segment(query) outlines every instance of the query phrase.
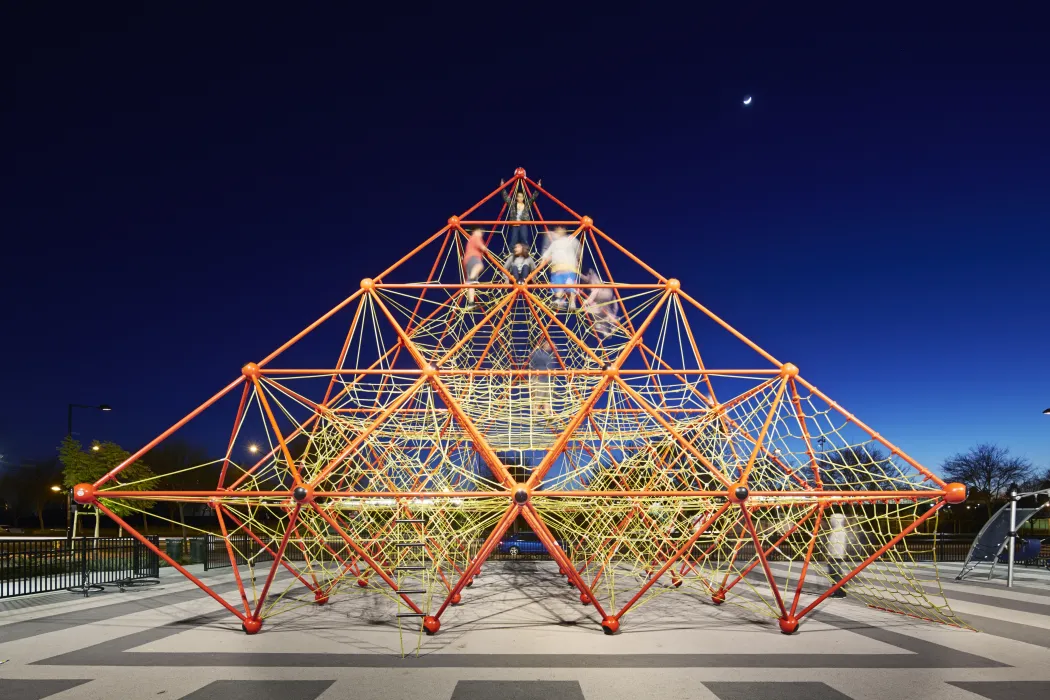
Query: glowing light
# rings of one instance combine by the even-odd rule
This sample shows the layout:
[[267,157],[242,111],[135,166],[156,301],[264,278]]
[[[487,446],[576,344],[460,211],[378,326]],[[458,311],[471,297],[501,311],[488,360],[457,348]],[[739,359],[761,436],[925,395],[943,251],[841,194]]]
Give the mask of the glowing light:
[[91,450],[96,452],[100,450],[100,446],[96,444],[97,445],[92,445]]
[[61,491],[61,487],[56,485],[52,485],[50,488],[51,491],[57,493]]
[[256,454],[259,450],[258,446],[254,444],[250,444],[249,446],[248,444],[248,451],[252,454]]
[[745,105],[750,105],[752,101],[752,96],[748,95],[748,97],[747,95],[743,101],[744,106]]

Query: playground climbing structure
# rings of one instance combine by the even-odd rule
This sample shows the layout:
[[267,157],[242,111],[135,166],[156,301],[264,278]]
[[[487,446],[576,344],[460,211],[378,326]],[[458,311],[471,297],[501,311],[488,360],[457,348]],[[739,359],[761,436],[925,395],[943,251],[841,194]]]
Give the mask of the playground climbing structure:
[[[409,632],[435,634],[455,605],[469,605],[472,581],[508,529],[529,527],[541,540],[569,584],[565,592],[593,610],[595,623],[613,635],[630,612],[661,595],[689,595],[778,620],[780,630],[790,634],[826,598],[839,592],[872,607],[960,625],[938,590],[935,572],[915,543],[943,506],[965,499],[965,487],[944,482],[810,383],[794,365],[778,360],[711,311],[676,279],[662,274],[628,251],[622,241],[645,242],[657,234],[646,229],[615,238],[544,190],[519,167],[512,179],[448,221],[387,269],[361,281],[356,291],[271,353],[243,367],[232,382],[129,458],[150,464],[152,451],[192,423],[224,421],[231,429],[218,459],[131,484],[118,466],[96,482],[75,487],[75,500],[92,504],[152,549],[153,545],[113,509],[164,520],[171,502],[211,508],[214,526],[194,526],[219,541],[237,582],[234,594],[221,594],[160,550],[158,554],[237,617],[246,633],[259,632],[265,620],[303,605],[324,605],[337,595],[380,594],[390,597],[390,617]],[[559,226],[578,242],[582,277],[556,286],[543,265],[519,283],[505,269],[508,236],[515,226],[530,226],[533,258],[540,259],[548,232]],[[474,304],[465,303],[464,251],[469,234],[483,229],[487,248]],[[520,188],[534,199],[529,220],[508,222],[505,193]],[[531,370],[530,357],[546,340],[555,368]],[[775,313],[788,312],[785,300],[766,300]],[[584,303],[595,288],[606,309]],[[556,291],[565,289],[572,304],[556,304]],[[702,273],[689,285],[704,286]]]

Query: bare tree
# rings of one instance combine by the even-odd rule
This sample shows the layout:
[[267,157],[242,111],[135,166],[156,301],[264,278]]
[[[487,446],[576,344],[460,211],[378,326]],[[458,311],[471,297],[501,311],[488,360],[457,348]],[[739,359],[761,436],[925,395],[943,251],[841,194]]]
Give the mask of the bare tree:
[[1046,489],[1050,489],[1050,466],[1040,473],[1033,472],[1031,477],[1021,484],[1022,489],[1026,491],[1037,491]]
[[984,500],[990,517],[991,511],[991,502],[1004,496],[1012,483],[1021,484],[1032,478],[1032,463],[1023,457],[1011,457],[1008,449],[991,444],[983,443],[975,446],[965,453],[959,453],[948,459],[940,467],[948,480],[961,482],[970,487],[972,497],[976,500]]
[[831,451],[816,453],[816,459],[824,489],[847,490],[894,490],[899,488],[902,475],[888,455],[875,445],[859,445],[844,447]]

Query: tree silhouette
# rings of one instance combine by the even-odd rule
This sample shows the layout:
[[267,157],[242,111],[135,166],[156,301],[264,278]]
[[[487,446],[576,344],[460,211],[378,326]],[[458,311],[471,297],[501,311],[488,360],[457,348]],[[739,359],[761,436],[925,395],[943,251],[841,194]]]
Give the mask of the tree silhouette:
[[65,497],[64,491],[58,494],[51,490],[52,486],[60,484],[61,470],[57,459],[53,458],[45,461],[27,464],[17,467],[10,467],[0,478],[0,489],[5,495],[9,505],[16,513],[31,513],[37,516],[41,530],[45,529],[43,513],[48,504]]
[[1032,478],[1032,465],[1028,460],[1020,457],[1010,457],[1008,449],[992,444],[981,443],[964,453],[958,453],[944,462],[941,467],[944,474],[950,481],[959,481],[970,487],[971,497],[985,501],[989,516],[991,515],[991,501],[1004,497],[1011,483],[1021,484]]
[[[59,460],[63,467],[62,473],[64,485],[70,488],[81,483],[93,483],[130,457],[130,453],[113,442],[93,442],[90,450],[83,450],[79,441],[67,436],[58,448]],[[155,474],[146,464],[139,460],[127,466],[111,483],[122,490],[139,491],[156,490]],[[106,504],[117,516],[124,517],[142,511],[149,511],[154,505],[154,501],[134,501],[134,507],[122,502],[111,502]],[[99,522],[96,516],[95,535],[98,536]],[[104,490],[98,494],[104,498]]]
[[830,490],[894,490],[900,487],[899,481],[902,477],[899,469],[884,451],[873,445],[867,446],[860,445],[845,447],[815,455],[823,487]]

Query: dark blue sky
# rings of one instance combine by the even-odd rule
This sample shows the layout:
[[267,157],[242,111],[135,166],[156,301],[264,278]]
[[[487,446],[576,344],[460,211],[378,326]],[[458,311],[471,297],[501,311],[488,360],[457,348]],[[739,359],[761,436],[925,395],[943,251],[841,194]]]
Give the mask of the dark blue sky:
[[800,365],[804,376],[930,467],[979,441],[995,441],[1050,467],[1050,371],[1050,234],[1050,53],[1031,18],[978,17],[969,27],[949,28],[944,17],[798,16],[577,12],[536,3],[509,15],[492,6],[482,15],[455,15],[447,3],[430,13],[399,17],[365,9],[339,16],[196,5],[129,11],[14,3],[2,9],[4,65],[0,103],[4,141],[0,196],[0,352],[5,370],[0,405],[0,452],[8,462],[49,455],[64,433],[67,402],[111,403],[114,413],[78,413],[77,432],[138,447],[234,377],[243,363],[260,358],[488,191],[519,165],[630,248],[780,359]]

